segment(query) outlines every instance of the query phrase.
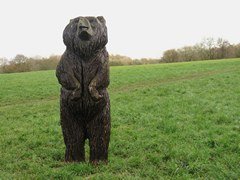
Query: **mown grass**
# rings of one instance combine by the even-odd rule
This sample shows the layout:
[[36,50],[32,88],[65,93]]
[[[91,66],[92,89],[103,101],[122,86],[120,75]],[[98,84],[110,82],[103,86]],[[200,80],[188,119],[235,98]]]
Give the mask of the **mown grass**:
[[[64,147],[59,120],[59,87],[53,71],[7,74],[0,74],[0,179],[19,178],[60,178],[115,179],[188,179],[192,178],[223,179],[240,179],[240,59],[225,60],[166,64],[117,67],[111,67],[111,84],[109,89],[111,100],[112,130],[109,154],[109,164],[94,167],[87,163],[74,163],[70,164],[64,162]],[[86,145],[87,157],[89,149]]]

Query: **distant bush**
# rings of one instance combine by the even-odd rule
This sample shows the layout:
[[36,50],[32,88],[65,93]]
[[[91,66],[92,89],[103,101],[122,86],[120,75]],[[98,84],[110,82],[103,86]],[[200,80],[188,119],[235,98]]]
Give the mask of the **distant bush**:
[[132,65],[133,63],[133,61],[130,57],[118,55],[111,55],[110,54],[109,59],[110,66],[119,66],[128,65]]
[[131,59],[130,57],[118,55],[110,55],[109,60],[110,66],[117,66],[130,65],[134,65],[151,64],[155,64],[160,63],[160,59],[149,59],[145,58],[139,59]]

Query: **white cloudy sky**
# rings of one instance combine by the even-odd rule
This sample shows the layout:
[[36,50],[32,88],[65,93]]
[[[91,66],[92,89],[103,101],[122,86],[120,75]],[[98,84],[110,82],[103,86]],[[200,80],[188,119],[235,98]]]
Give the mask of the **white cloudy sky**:
[[9,0],[5,1],[1,0],[0,5],[0,57],[4,57],[11,58],[20,53],[29,56],[41,55],[42,56],[48,56],[52,54],[62,54],[65,48],[62,39],[62,31],[71,18],[79,16],[91,16],[103,15],[107,22],[109,36],[108,51],[113,54],[120,54],[129,56],[134,58],[147,57],[160,57],[163,51],[170,48],[176,48],[188,45],[192,45],[200,41],[205,37],[221,37],[227,39],[232,43],[236,43],[240,42],[240,0],[122,0],[118,1],[110,0],[41,0]]

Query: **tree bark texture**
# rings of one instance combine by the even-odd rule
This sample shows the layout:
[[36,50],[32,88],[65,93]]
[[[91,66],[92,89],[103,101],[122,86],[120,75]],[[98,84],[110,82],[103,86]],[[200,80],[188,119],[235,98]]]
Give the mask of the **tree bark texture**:
[[96,164],[100,161],[108,162],[108,149],[110,138],[110,102],[107,90],[109,83],[109,62],[108,53],[105,47],[107,43],[107,30],[105,20],[103,17],[78,17],[71,20],[63,32],[63,39],[66,46],[66,50],[62,56],[56,70],[56,75],[61,86],[60,105],[60,118],[63,136],[66,147],[65,156],[65,160],[69,162],[76,161],[85,161],[85,152],[84,147],[86,139],[89,139],[90,153],[90,162]]

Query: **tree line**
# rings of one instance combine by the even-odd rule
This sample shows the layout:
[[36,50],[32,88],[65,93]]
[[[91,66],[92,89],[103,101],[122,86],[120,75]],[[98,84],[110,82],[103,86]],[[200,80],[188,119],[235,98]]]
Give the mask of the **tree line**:
[[177,49],[170,49],[165,51],[161,59],[162,62],[178,62],[187,61],[206,60],[222,59],[231,58],[239,58],[240,56],[240,44],[232,44],[227,40],[225,40],[221,38],[216,39],[212,38],[206,38],[202,40],[203,41],[192,46],[187,46]]
[[[171,49],[164,51],[163,56],[158,59],[150,59],[146,58],[138,59],[133,59],[129,57],[125,56],[117,55],[110,55],[109,60],[110,66],[134,65],[149,64],[163,63],[180,62],[186,61],[207,60],[219,59],[234,58],[240,58],[240,44],[232,44],[228,41],[221,38],[216,39],[212,38],[205,38],[201,42],[196,44],[192,46],[187,46],[177,49]],[[53,55],[47,58],[39,57],[27,57],[21,54],[17,54],[11,61],[5,58],[0,58],[0,73],[26,72],[28,71],[51,70],[55,69],[61,57],[61,56],[57,55]]]
[[55,69],[59,61],[61,56],[55,55],[48,58],[37,57],[33,58],[29,58],[21,54],[18,54],[11,60],[10,61],[5,58],[0,58],[0,73],[4,73],[23,72],[33,71],[46,70],[50,70]]
[[[9,61],[8,59],[4,58],[0,58],[0,73],[4,73],[23,72],[33,71],[48,70],[52,70],[56,69],[56,67],[61,57],[62,56],[56,55],[50,56],[49,58],[35,57],[33,57],[29,58],[21,54],[17,54],[13,59]],[[130,65],[151,64],[159,63],[161,59],[149,59],[145,58],[139,59],[132,59],[126,56],[116,55],[110,55],[109,58],[109,62],[110,66],[117,66]]]

